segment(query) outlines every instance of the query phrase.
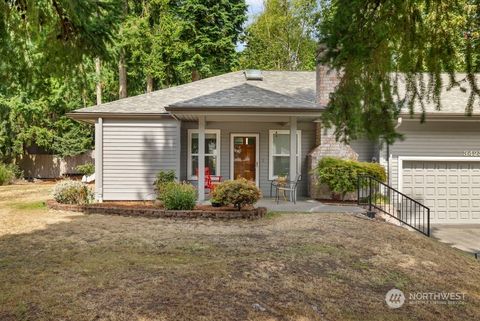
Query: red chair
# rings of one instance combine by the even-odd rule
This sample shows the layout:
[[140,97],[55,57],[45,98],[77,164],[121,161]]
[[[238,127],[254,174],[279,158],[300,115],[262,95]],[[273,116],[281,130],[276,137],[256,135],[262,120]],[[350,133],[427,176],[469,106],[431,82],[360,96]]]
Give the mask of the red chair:
[[[215,182],[217,183],[222,181],[222,176],[212,176],[208,167],[205,167],[205,183],[204,187],[212,191],[215,189],[216,184],[213,183]],[[198,179],[198,167],[195,171],[195,173]]]
[[[205,183],[204,187],[210,189],[212,189],[212,182],[210,173],[210,169],[207,167],[205,167]],[[198,179],[198,167],[195,171],[195,175],[197,176]]]

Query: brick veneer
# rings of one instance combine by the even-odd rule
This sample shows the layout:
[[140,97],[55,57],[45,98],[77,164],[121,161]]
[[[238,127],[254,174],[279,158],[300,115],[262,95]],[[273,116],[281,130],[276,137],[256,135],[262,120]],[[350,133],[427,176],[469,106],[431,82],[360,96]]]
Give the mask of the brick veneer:
[[[332,129],[328,129],[322,128],[321,123],[316,123],[315,136],[317,146],[308,154],[309,184],[309,196],[316,199],[330,199],[332,194],[328,187],[318,182],[314,173],[314,170],[320,159],[327,156],[357,160],[359,155],[349,146],[336,140]],[[323,107],[328,105],[330,99],[330,95],[335,89],[339,82],[342,73],[329,69],[326,65],[318,64],[316,68],[316,102]]]
[[265,216],[268,210],[264,207],[256,208],[252,210],[228,211],[209,211],[203,210],[181,211],[166,210],[161,208],[144,207],[140,206],[136,207],[127,207],[115,206],[107,207],[104,202],[100,207],[95,204],[78,205],[62,204],[53,200],[49,200],[45,203],[49,209],[79,212],[90,214],[100,214],[126,216],[134,216],[154,218],[163,218],[186,219],[200,218],[207,219],[257,219]]

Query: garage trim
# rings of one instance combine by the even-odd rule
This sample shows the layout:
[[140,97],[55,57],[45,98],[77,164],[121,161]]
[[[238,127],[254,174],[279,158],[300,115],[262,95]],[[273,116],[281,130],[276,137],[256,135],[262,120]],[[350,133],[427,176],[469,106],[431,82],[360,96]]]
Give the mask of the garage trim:
[[398,190],[403,193],[403,161],[447,161],[445,162],[451,161],[456,162],[461,161],[476,162],[480,162],[480,157],[439,157],[419,156],[398,156],[398,168],[397,172],[398,186]]

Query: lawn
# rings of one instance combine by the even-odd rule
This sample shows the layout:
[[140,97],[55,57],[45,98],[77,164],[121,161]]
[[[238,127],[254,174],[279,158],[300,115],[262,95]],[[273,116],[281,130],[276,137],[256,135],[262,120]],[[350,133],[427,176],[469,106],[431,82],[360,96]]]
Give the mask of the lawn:
[[[386,224],[349,215],[329,214],[277,214],[258,221],[180,221],[81,214],[49,211],[41,204],[48,196],[51,185],[39,184],[0,187],[0,320],[266,320],[473,320],[480,315],[480,264],[469,255],[416,233]],[[386,292],[396,286],[406,293],[429,292],[465,292],[465,304],[407,304],[394,310],[388,308],[384,300]]]

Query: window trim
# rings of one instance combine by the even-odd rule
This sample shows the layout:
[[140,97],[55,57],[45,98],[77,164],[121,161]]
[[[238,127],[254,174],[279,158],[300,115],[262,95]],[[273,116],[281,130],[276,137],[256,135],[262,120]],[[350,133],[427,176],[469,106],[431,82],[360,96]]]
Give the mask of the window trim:
[[[274,180],[278,178],[278,175],[273,175],[273,157],[276,156],[286,156],[290,157],[290,153],[286,154],[273,154],[273,136],[275,133],[280,134],[290,134],[290,130],[269,130],[269,180]],[[302,139],[301,134],[301,130],[297,130],[297,169],[298,173],[301,173],[301,165],[302,167],[301,160],[301,145]]]
[[[196,134],[200,133],[198,129],[188,129],[187,160],[187,174],[188,180],[198,181],[197,176],[192,173],[192,160],[193,160],[192,156],[198,156],[198,154],[193,154],[191,148],[192,150],[192,135],[196,133]],[[220,163],[221,157],[221,151],[220,153],[221,145],[221,131],[218,129],[205,129],[205,134],[216,134],[217,145],[216,154],[205,154],[205,156],[217,156],[217,166],[216,170],[218,176],[221,169]]]

